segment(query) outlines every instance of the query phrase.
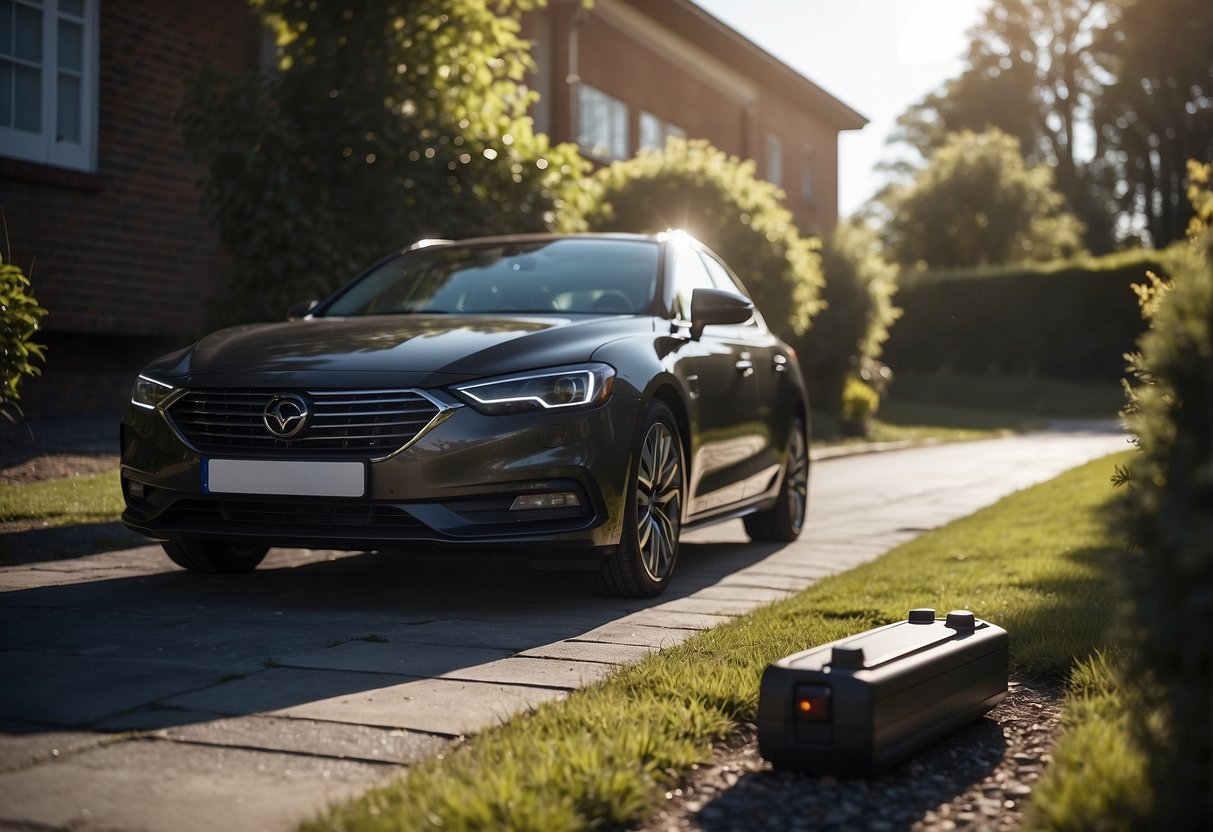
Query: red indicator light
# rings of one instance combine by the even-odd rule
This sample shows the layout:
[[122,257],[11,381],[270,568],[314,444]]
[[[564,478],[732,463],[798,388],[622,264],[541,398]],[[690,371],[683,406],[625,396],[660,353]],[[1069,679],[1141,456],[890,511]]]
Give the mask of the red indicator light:
[[818,685],[798,685],[795,690],[793,699],[796,719],[800,721],[817,722],[829,721],[831,717],[831,690],[828,686]]

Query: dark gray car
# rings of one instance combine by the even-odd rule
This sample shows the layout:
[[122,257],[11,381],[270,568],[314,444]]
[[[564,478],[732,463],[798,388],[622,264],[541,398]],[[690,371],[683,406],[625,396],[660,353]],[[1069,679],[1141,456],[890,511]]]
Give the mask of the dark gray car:
[[125,525],[160,541],[175,563],[200,572],[239,572],[255,568],[270,546],[403,550],[448,547],[517,551],[559,567],[587,569],[600,592],[633,596],[659,595],[674,574],[682,529],[741,516],[754,540],[790,541],[799,534],[805,514],[808,467],[807,397],[795,352],[770,332],[733,274],[712,252],[682,233],[655,235],[534,235],[420,243],[382,260],[298,320],[225,329],[150,364],[137,379],[121,433]]

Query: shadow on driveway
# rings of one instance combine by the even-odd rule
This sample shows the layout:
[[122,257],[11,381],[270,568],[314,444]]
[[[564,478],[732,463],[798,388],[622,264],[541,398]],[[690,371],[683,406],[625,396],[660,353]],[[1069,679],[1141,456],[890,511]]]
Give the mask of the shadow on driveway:
[[[674,602],[661,619],[678,638],[726,619],[677,602],[778,550],[769,544],[684,544],[678,578],[665,597],[647,601],[590,597],[576,574],[527,571],[519,558],[503,556],[317,553],[300,550],[273,550],[262,568],[241,577],[191,574],[169,566],[158,548],[150,547],[81,559],[81,582],[5,592],[0,618],[0,710],[10,732],[64,729],[115,730],[176,726],[216,718],[280,710],[337,697],[369,693],[425,678],[453,675],[521,653],[563,642],[524,660],[553,659],[573,668],[595,662],[599,678],[610,664],[641,657],[654,644],[654,628],[635,624],[645,635],[631,640],[627,623],[599,636],[587,634],[635,611]],[[125,572],[121,577],[87,579],[109,568]],[[506,684],[545,686],[545,680],[512,682]],[[140,574],[129,574],[134,559]]]

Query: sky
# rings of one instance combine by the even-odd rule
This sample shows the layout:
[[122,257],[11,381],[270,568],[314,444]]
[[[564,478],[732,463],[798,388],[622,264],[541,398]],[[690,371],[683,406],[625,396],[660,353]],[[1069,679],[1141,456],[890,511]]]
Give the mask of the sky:
[[978,21],[986,0],[694,0],[698,5],[870,120],[865,129],[840,134],[840,216],[850,215],[886,182],[875,169],[877,163],[892,156],[884,144],[901,112],[960,72],[967,43],[965,31]]

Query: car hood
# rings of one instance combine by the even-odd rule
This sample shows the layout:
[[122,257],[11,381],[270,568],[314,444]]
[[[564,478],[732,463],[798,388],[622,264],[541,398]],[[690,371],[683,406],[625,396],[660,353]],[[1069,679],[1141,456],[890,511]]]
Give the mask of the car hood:
[[617,338],[653,331],[652,319],[638,316],[508,316],[395,315],[348,318],[322,318],[229,328],[207,336],[189,348],[155,362],[146,371],[178,384],[205,383],[209,385],[304,384],[324,385],[369,384],[429,385],[528,369],[588,361],[597,348]]

